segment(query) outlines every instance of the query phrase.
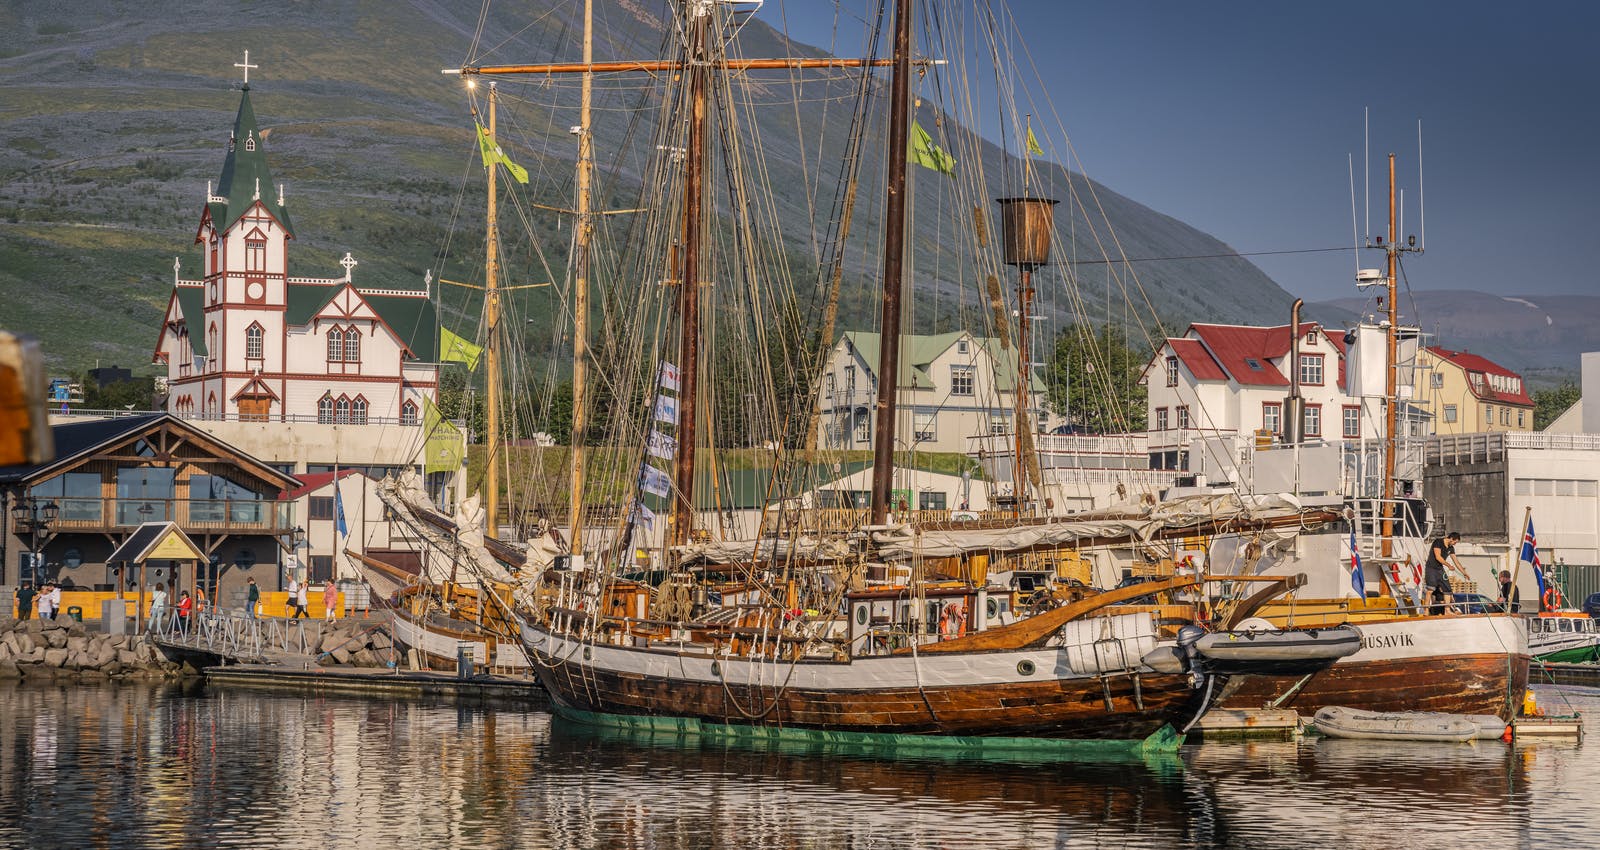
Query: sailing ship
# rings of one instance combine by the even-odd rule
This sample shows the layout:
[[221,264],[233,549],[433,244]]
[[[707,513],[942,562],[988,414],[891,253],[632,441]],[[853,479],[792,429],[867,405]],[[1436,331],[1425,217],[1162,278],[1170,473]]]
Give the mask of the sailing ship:
[[[700,322],[704,255],[709,251],[707,188],[708,107],[721,73],[773,69],[892,67],[881,299],[881,374],[898,375],[911,106],[911,1],[897,0],[890,59],[732,59],[720,35],[738,29],[731,3],[686,2],[674,31],[679,57],[662,61],[595,63],[586,37],[583,62],[563,65],[471,66],[446,72],[466,75],[582,73],[604,70],[670,71],[680,85],[672,94],[688,117],[684,147],[671,153],[681,192],[667,282],[676,292],[677,360],[649,370],[646,403],[673,434],[649,430],[621,526],[608,547],[586,545],[582,534],[582,429],[574,427],[572,534],[562,558],[528,557],[513,608],[529,660],[559,715],[588,722],[631,724],[730,735],[916,736],[1007,741],[1040,738],[1173,744],[1170,728],[1187,729],[1216,700],[1231,677],[1254,672],[1297,675],[1320,669],[1357,646],[1352,629],[1333,629],[1218,645],[1196,621],[1192,598],[1207,577],[1192,573],[1149,584],[1096,593],[1023,617],[1016,616],[1014,595],[985,581],[989,552],[1039,552],[1033,520],[978,530],[983,545],[950,557],[937,557],[917,541],[926,530],[891,520],[897,381],[884,379],[877,388],[870,522],[842,539],[823,539],[785,529],[756,539],[716,538],[697,525],[696,462],[702,399]],[[1007,263],[1023,269],[1022,308],[1027,313],[1028,273],[1048,260],[1051,200],[1004,198]],[[655,516],[641,501],[645,492],[670,500],[667,552],[659,569],[630,576],[633,532]],[[1015,424],[1019,449],[1027,444],[1026,397],[1020,397]],[[1295,582],[1267,575],[1258,580],[1281,591]],[[488,518],[497,527],[496,488],[491,482]],[[648,463],[651,457],[671,460],[672,476]],[[587,143],[587,116],[574,132]]]

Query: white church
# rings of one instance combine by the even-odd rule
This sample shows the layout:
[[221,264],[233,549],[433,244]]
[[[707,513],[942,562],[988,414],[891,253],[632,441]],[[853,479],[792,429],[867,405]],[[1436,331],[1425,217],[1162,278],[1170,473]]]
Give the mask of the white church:
[[354,258],[344,255],[344,275],[327,279],[289,275],[289,246],[295,235],[281,184],[274,186],[251,102],[247,71],[239,108],[218,184],[208,188],[195,239],[203,254],[203,276],[185,280],[175,260],[173,287],[153,359],[168,368],[168,412],[190,419],[238,422],[294,422],[333,425],[420,425],[424,398],[437,400],[439,325],[430,290],[357,284]]

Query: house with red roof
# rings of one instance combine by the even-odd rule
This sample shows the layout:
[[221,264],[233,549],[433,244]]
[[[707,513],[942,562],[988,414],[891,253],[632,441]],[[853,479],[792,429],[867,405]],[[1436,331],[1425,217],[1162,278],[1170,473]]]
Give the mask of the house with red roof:
[[1188,451],[1194,440],[1204,437],[1237,437],[1276,439],[1282,434],[1285,401],[1296,378],[1304,403],[1303,434],[1307,440],[1365,439],[1382,435],[1382,406],[1348,394],[1345,373],[1346,346],[1343,334],[1330,334],[1318,323],[1303,322],[1292,332],[1289,324],[1270,327],[1192,323],[1183,336],[1166,339],[1140,378],[1148,389],[1148,431],[1151,468],[1190,469]]
[[1435,415],[1435,433],[1442,435],[1504,431],[1533,431],[1534,403],[1520,375],[1480,355],[1436,346],[1423,348],[1419,359],[1427,377],[1422,390],[1422,399],[1430,405]]

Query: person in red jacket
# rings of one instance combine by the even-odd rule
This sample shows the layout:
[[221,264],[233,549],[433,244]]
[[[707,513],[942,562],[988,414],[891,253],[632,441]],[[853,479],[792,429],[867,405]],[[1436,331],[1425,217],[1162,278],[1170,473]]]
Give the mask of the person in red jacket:
[[185,633],[188,631],[189,619],[192,612],[194,603],[189,592],[186,590],[181,592],[181,596],[176,608],[178,630]]

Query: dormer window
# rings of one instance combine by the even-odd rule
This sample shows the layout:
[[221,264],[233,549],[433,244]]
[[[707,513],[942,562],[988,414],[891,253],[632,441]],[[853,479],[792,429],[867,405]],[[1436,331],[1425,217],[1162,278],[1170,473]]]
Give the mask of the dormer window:
[[256,143],[253,135],[246,138],[245,149],[248,152],[253,152],[256,148]]
[[969,344],[968,340],[962,339],[957,342],[957,352],[960,354],[969,354]]
[[1246,358],[1245,361],[1247,367],[1254,371],[1262,371],[1262,365],[1260,361],[1254,358]]

